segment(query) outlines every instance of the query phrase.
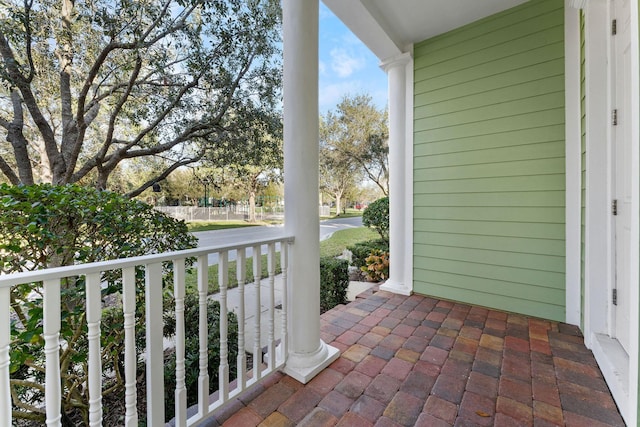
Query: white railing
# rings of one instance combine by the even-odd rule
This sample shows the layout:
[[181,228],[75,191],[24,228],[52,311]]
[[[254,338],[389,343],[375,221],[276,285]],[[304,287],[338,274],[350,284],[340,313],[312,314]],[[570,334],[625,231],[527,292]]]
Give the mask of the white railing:
[[[60,352],[64,345],[60,337],[61,319],[61,283],[65,278],[84,276],[86,287],[86,312],[88,357],[89,426],[102,426],[102,378],[100,337],[102,312],[101,283],[103,273],[120,269],[122,280],[122,309],[124,317],[125,426],[138,426],[136,374],[138,361],[143,357],[146,369],[147,426],[165,425],[164,398],[163,293],[163,263],[172,262],[174,279],[176,384],[175,397],[175,426],[196,426],[211,415],[214,411],[265,376],[283,367],[287,350],[287,290],[288,250],[294,239],[288,236],[275,239],[253,241],[231,246],[217,246],[139,257],[34,271],[0,276],[0,426],[12,425],[10,374],[11,333],[10,328],[10,298],[12,286],[42,282],[43,300],[43,332],[45,365],[46,369],[44,406],[47,426],[61,426],[61,383]],[[199,367],[197,413],[187,417],[187,393],[185,383],[185,326],[186,259],[197,258],[196,268],[199,309]],[[208,257],[217,253],[220,311],[220,354],[218,398],[212,404],[209,397],[207,312],[208,290]],[[238,323],[238,357],[236,361],[228,361],[227,312],[230,254],[236,258],[238,288],[234,290]],[[135,340],[136,268],[143,268],[145,273],[145,290],[146,348],[143,355],[136,354]],[[275,330],[276,304],[275,294],[276,276],[276,255],[279,247],[282,275],[278,280],[281,284],[282,326],[280,331]],[[268,299],[267,309],[261,314],[261,254],[267,254],[268,272],[266,287]],[[253,365],[251,370],[246,370],[245,341],[246,326],[253,326]],[[252,250],[254,283],[245,285],[247,249]],[[245,288],[255,286],[256,300],[254,307],[245,307]],[[237,377],[232,382],[229,377],[229,363],[237,362]],[[267,333],[266,346],[262,345],[261,324],[266,315]],[[244,325],[249,314],[253,325]],[[263,364],[263,346],[267,350]],[[277,347],[276,334],[281,336]]]

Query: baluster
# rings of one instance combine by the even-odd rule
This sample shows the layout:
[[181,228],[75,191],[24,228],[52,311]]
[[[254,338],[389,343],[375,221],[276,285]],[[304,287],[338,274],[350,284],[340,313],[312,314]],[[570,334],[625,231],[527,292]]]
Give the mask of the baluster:
[[11,289],[8,287],[0,287],[0,314],[4,316],[0,321],[0,425],[5,426],[10,426],[12,422],[11,407],[10,382],[10,344],[11,340],[10,329],[10,293]]
[[100,335],[100,326],[102,306],[101,302],[100,273],[94,273],[86,275],[86,314],[88,329],[88,379],[89,401],[89,426],[102,426],[102,377],[101,358]]
[[244,294],[245,292],[246,270],[245,266],[246,262],[246,250],[243,248],[237,250],[236,257],[236,265],[238,285],[239,306],[237,315],[238,319],[238,345],[237,368],[237,380],[238,390],[244,390],[246,386],[246,364],[245,341],[245,298]]
[[175,347],[176,365],[175,416],[175,425],[178,427],[186,427],[187,413],[187,395],[185,379],[185,339],[186,339],[184,314],[185,308],[184,302],[185,294],[185,259],[174,260],[174,284],[175,306],[176,331],[175,333],[176,349]]
[[199,306],[199,366],[198,389],[198,414],[203,417],[208,414],[209,386],[208,363],[208,323],[207,308],[208,286],[208,257],[205,255],[198,257],[198,284]]
[[228,326],[227,307],[228,268],[228,251],[219,253],[218,274],[218,280],[220,292],[220,317],[219,321],[220,327],[220,354],[219,377],[219,400],[221,404],[228,400],[229,386],[228,344],[227,339]]
[[268,246],[267,262],[268,268],[268,274],[269,278],[268,282],[269,299],[268,328],[268,368],[271,373],[274,369],[276,360],[275,359],[275,279],[275,243],[270,243]]
[[145,300],[146,332],[146,353],[147,363],[146,367],[147,403],[147,425],[152,426],[164,425],[164,365],[163,342],[163,311],[162,294],[163,288],[161,263],[145,264]]
[[288,258],[289,242],[281,242],[281,262],[282,278],[281,276],[282,284],[282,309],[281,316],[282,320],[280,349],[281,361],[283,363],[285,362],[288,354],[288,327],[287,323],[288,297]]
[[123,279],[123,302],[125,345],[124,363],[125,365],[125,426],[130,427],[134,427],[138,425],[136,377],[137,359],[135,339],[135,318],[136,298],[135,267],[123,269],[122,275]]
[[60,291],[61,287],[59,278],[53,280],[48,280],[43,282],[43,336],[45,343],[44,347],[46,372],[45,375],[45,388],[46,426],[61,426],[61,398],[60,343]]
[[256,297],[254,323],[254,337],[253,360],[253,379],[256,381],[261,378],[261,366],[262,358],[260,342],[261,328],[261,291],[260,287],[261,275],[261,245],[257,245],[253,247],[253,266],[254,282],[256,290]]

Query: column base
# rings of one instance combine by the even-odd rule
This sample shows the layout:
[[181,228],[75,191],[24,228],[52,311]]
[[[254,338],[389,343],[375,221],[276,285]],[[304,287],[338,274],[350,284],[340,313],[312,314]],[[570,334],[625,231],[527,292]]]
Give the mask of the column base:
[[304,384],[308,382],[320,372],[336,360],[340,356],[340,351],[336,348],[328,345],[320,339],[320,347],[316,352],[309,354],[289,353],[283,372]]
[[388,279],[385,283],[380,286],[379,289],[385,291],[406,296],[412,296],[413,290],[403,283],[397,282],[392,279]]

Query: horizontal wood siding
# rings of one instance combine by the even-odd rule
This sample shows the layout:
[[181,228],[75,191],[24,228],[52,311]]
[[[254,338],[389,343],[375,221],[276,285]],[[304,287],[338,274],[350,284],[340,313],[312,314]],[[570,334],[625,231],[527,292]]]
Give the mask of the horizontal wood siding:
[[415,45],[414,111],[414,288],[416,292],[561,321],[565,319],[565,190],[563,2],[555,0],[535,0]]

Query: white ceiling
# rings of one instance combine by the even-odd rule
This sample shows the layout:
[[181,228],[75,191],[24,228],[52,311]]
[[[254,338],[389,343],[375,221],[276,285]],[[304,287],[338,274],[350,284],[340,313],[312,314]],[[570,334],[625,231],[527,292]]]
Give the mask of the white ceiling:
[[322,0],[325,4],[358,37],[382,60],[392,57],[406,51],[409,45],[448,31],[501,11],[518,5],[529,0]]

